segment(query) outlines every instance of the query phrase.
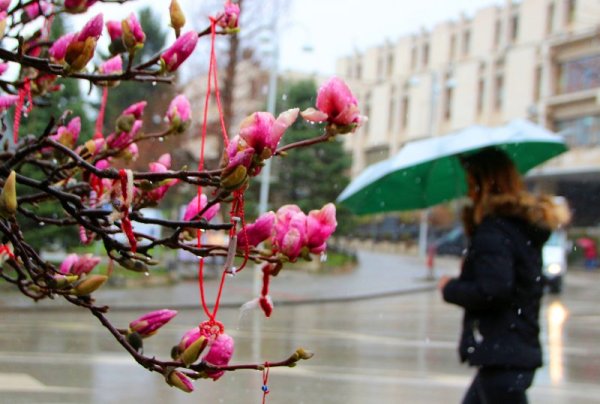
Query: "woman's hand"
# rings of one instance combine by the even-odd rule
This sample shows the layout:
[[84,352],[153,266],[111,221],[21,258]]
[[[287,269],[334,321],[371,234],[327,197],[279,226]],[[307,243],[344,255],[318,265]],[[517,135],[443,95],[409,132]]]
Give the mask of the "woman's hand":
[[448,282],[453,278],[450,277],[445,275],[441,277],[440,278],[437,286],[438,290],[443,291]]

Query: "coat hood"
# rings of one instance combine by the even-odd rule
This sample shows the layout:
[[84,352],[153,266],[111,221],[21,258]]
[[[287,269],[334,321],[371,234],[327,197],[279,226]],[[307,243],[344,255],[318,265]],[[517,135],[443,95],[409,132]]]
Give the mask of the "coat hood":
[[569,223],[571,215],[568,206],[564,203],[555,202],[557,198],[546,195],[542,195],[538,196],[527,193],[521,193],[517,195],[494,195],[490,196],[480,203],[476,211],[473,206],[467,206],[463,212],[463,221],[465,230],[467,234],[472,235],[475,228],[487,216],[496,216],[520,219],[530,225],[544,230],[551,231],[563,227]]

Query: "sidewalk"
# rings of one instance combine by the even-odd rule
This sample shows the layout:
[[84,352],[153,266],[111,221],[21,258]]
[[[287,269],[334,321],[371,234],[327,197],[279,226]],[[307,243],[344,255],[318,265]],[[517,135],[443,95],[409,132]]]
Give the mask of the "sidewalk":
[[[286,266],[277,277],[271,278],[270,293],[275,305],[319,303],[333,301],[346,301],[381,297],[435,289],[437,280],[428,279],[424,260],[419,257],[360,251],[356,268],[343,273],[314,273],[294,269],[293,265]],[[200,294],[197,280],[185,280],[172,285],[132,288],[118,288],[104,287],[94,294],[97,304],[111,306],[111,310],[149,310],[162,308],[193,309],[200,305]],[[255,280],[256,270],[251,265],[235,276],[227,278],[221,300],[221,307],[238,307],[257,296],[261,280]],[[11,309],[48,309],[73,306],[61,299],[41,301],[34,303],[14,291],[0,294],[0,310]],[[436,257],[434,279],[443,274],[458,275],[459,262],[457,258]],[[219,279],[208,279],[205,283],[206,300],[210,307],[214,304],[218,289]]]

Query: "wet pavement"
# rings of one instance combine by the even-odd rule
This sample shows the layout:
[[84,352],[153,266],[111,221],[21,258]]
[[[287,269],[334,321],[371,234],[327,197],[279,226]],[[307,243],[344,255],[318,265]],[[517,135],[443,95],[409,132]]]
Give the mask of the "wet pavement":
[[[228,280],[219,317],[236,341],[235,364],[282,360],[300,346],[315,352],[314,358],[292,369],[275,368],[270,372],[268,403],[458,403],[474,371],[458,363],[456,349],[461,313],[458,308],[445,304],[434,289],[435,282],[426,279],[424,265],[417,258],[362,252],[357,270],[335,274],[286,271],[273,281],[272,292],[276,306],[273,316],[267,320],[251,313],[240,318],[239,305],[253,296],[254,281],[251,270]],[[137,400],[147,403],[261,403],[261,372],[241,371],[227,374],[219,382],[197,381],[195,393],[186,394],[167,386],[159,375],[145,371],[123,352],[96,320],[81,310],[55,310],[45,303],[32,310],[29,302],[16,302],[4,290],[0,296],[0,403],[113,403]],[[530,394],[531,403],[600,403],[600,310],[600,272],[573,270],[568,274],[563,295],[544,297],[542,319],[545,365],[538,373]],[[198,285],[190,281],[171,287],[158,287],[132,290],[108,289],[97,296],[101,303],[119,303],[123,309],[111,311],[110,318],[116,325],[124,325],[150,307],[177,307],[180,315],[145,343],[146,353],[164,358],[185,331],[205,318],[198,304]],[[458,261],[450,259],[438,260],[437,274],[457,272]],[[213,302],[216,279],[207,283],[207,299]]]

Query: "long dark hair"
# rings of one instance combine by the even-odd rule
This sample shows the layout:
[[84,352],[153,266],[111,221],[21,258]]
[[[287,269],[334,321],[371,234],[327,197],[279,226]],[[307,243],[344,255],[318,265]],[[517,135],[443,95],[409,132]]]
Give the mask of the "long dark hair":
[[477,189],[477,197],[474,201],[474,208],[475,221],[479,222],[483,213],[482,210],[491,197],[501,195],[512,196],[516,197],[524,192],[525,188],[522,179],[510,157],[501,149],[494,147],[488,147],[472,154],[465,155],[461,156],[461,162],[463,167],[467,173],[475,182]]

